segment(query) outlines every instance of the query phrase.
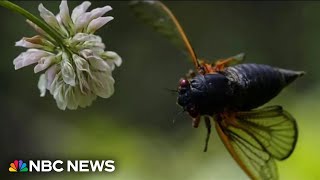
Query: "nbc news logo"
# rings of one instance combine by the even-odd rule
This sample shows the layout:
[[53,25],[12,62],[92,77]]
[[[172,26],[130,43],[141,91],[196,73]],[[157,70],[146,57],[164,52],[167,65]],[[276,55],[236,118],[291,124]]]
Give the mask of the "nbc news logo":
[[9,172],[28,172],[28,168],[26,164],[27,163],[25,163],[21,160],[17,161],[19,160],[14,160],[14,162],[12,163],[10,163]]
[[10,162],[9,172],[64,172],[62,171],[70,172],[114,172],[115,168],[114,161],[112,160],[73,160],[75,161],[67,160],[65,164],[62,160],[49,161],[51,160],[40,160],[32,161],[34,160],[29,160],[29,165],[27,168],[27,163],[25,163],[21,160],[14,160],[11,164]]

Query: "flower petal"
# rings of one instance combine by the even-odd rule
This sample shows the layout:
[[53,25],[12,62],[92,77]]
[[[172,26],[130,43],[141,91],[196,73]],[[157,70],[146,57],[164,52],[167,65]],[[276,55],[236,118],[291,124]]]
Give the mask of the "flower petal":
[[38,82],[38,87],[40,91],[40,96],[43,97],[45,96],[47,87],[47,79],[45,74],[41,74]]
[[33,28],[34,28],[35,31],[42,35],[47,36],[48,36],[47,33],[35,24],[29,20],[27,18],[26,22]]
[[91,105],[94,100],[95,100],[97,96],[91,92],[89,92],[86,94],[82,94],[80,90],[79,89],[78,87],[77,90],[75,92],[76,96],[78,99],[79,106],[83,108]]
[[71,18],[75,24],[75,21],[76,23],[77,18],[87,11],[87,10],[90,6],[92,4],[88,1],[86,1],[84,2],[78,6],[74,8],[72,13]]
[[56,102],[59,109],[64,110],[66,109],[67,105],[67,103],[64,98],[65,88],[65,86],[64,85],[60,85],[56,90],[55,94],[57,95],[53,97],[56,99]]
[[[69,32],[65,26],[65,24],[64,26],[61,18],[61,15],[59,14],[57,14],[56,17],[57,20],[59,25],[59,33],[60,31],[65,38],[68,37],[69,37]],[[70,29],[69,27],[68,29]]]
[[67,108],[73,110],[77,109],[78,105],[78,97],[76,97],[76,95],[74,91],[74,87],[70,86],[69,85],[66,89],[65,94],[65,98],[64,98],[66,102],[67,106]]
[[106,17],[99,17],[95,19],[90,22],[87,28],[87,33],[93,33],[100,28],[110,21],[114,19],[112,16],[108,16]]
[[87,58],[89,62],[93,69],[103,71],[109,71],[107,70],[111,71],[111,67],[109,66],[107,62],[104,61],[104,60],[97,56],[87,56]]
[[52,64],[55,59],[55,56],[48,56],[46,57],[42,57],[38,63],[35,67],[34,69],[34,73],[37,73],[46,69]]
[[48,51],[53,52],[55,48],[55,46],[47,40],[41,36],[39,35],[35,35],[37,36],[29,37],[31,38],[23,37],[19,42],[18,40],[15,44],[15,46],[25,47],[26,48],[31,48],[42,49]]
[[63,57],[64,55],[62,62],[61,63],[61,69],[62,77],[65,83],[71,85],[71,86],[75,86],[75,75],[76,77],[75,72],[73,67],[68,61],[68,59],[65,54],[64,52]]
[[89,82],[93,92],[97,95],[103,98],[109,98],[114,92],[114,80],[110,72],[93,72],[94,79],[93,80]]
[[84,71],[90,74],[91,76],[91,73],[88,62],[86,60],[75,54],[73,54],[73,59],[75,64],[78,70],[79,69],[80,71]]
[[90,42],[102,42],[102,41],[101,37],[91,34],[82,33],[78,33],[72,38],[72,42],[74,43],[85,42],[89,41]]
[[92,94],[88,95],[83,96],[85,95],[80,96],[79,101],[79,106],[83,108],[91,105],[94,100],[95,100],[97,96],[91,93]]
[[61,72],[60,72],[56,74],[51,84],[51,87],[49,88],[50,92],[53,96],[56,96],[57,91],[56,90],[58,87],[59,86],[63,83],[63,80],[60,79],[62,79],[61,76]]
[[102,58],[108,63],[112,70],[114,70],[115,66],[115,65],[119,67],[122,63],[122,60],[120,56],[116,53],[112,51],[105,51],[107,52],[100,53],[101,58]]
[[43,46],[39,44],[35,44],[27,41],[26,38],[22,38],[21,40],[16,42],[15,45],[16,46],[18,46],[28,48],[39,48],[39,49],[43,47]]
[[78,17],[75,23],[75,32],[82,32],[83,30],[89,22],[90,20],[91,15],[90,12],[87,12],[83,14]]
[[56,77],[57,69],[57,65],[55,65],[57,64],[53,65],[46,70],[45,75],[46,73],[47,84],[46,86],[49,91],[51,87],[51,83],[52,84],[55,77]]
[[83,13],[83,14],[79,16],[75,22],[75,28],[76,32],[80,32],[84,29],[87,28],[88,25],[92,20],[102,16],[107,12],[111,10],[112,10],[111,6],[104,6],[106,7],[98,8],[94,9],[90,12]]
[[56,99],[56,102],[59,109],[64,110],[66,109],[67,104],[64,100],[64,99],[61,98],[62,94],[60,97],[59,95],[59,98]]
[[87,78],[84,74],[83,72],[78,69],[76,70],[79,83],[81,92],[82,94],[87,95],[90,93],[91,93],[91,92]]
[[55,78],[51,86],[50,91],[56,101],[57,105],[59,109],[64,110],[66,109],[67,104],[64,98],[65,88],[66,85],[61,78],[61,74],[59,72]]
[[50,11],[45,8],[42,3],[40,4],[39,5],[38,9],[40,13],[40,15],[44,20],[47,23],[51,26],[57,29],[59,29],[59,24],[54,14]]
[[83,49],[87,49],[85,48],[90,49],[94,49],[94,50],[98,49],[102,50],[105,49],[105,44],[101,42],[89,41],[85,41],[82,45],[82,46],[80,49],[79,47],[77,48],[81,50]]
[[115,52],[111,51],[107,51],[106,50],[105,55],[108,59],[106,60],[111,60],[119,67],[122,63],[122,58]]
[[38,62],[41,58],[46,56],[51,55],[51,54],[45,51],[34,49],[30,49],[25,52],[21,53],[18,57],[14,59],[13,63],[15,66],[15,68],[16,70],[34,63]]
[[70,27],[70,25],[72,22],[70,17],[68,5],[66,0],[62,0],[60,5],[59,7],[60,11],[59,14],[62,22],[66,27]]
[[103,7],[94,9],[90,12],[91,14],[90,21],[97,18],[102,16],[109,11],[113,9],[112,8],[111,6],[105,6]]
[[80,51],[80,55],[84,57],[86,60],[89,56],[93,56],[93,51],[89,49],[84,49]]

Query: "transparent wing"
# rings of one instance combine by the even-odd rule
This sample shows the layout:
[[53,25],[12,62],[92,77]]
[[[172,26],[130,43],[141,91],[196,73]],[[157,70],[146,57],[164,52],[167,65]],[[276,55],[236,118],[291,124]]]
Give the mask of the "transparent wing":
[[293,117],[279,106],[272,106],[261,109],[246,112],[238,112],[228,117],[225,117],[217,121],[216,128],[225,145],[233,157],[244,171],[253,179],[278,179],[277,168],[273,159],[282,160],[290,156],[295,147],[298,132],[296,123]]
[[260,144],[275,158],[279,160],[283,160],[290,156],[294,149],[297,141],[298,131],[296,122],[294,118],[280,106],[270,106],[262,109],[254,110],[247,112],[238,112],[236,116],[240,123],[243,129],[248,132],[259,141]]
[[[223,71],[225,67],[226,67],[242,63],[244,61],[245,55],[244,53],[239,53],[241,54],[238,54],[234,56],[230,57],[226,59],[221,59],[216,61],[213,65],[214,66],[210,65],[211,67],[212,68],[208,67],[209,71],[210,72]],[[209,70],[212,69],[211,71]]]
[[199,67],[198,61],[194,51],[188,39],[179,23],[171,11],[162,3],[158,1],[134,1],[130,4],[136,16],[147,24],[152,26],[156,31],[162,34],[170,40],[174,44],[188,54],[196,67]]

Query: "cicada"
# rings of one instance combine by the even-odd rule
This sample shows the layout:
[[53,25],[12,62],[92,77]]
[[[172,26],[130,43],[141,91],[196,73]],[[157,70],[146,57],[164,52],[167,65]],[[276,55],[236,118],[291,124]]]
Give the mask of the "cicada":
[[178,96],[177,102],[192,118],[193,127],[198,127],[200,121],[204,121],[207,129],[207,134],[204,151],[207,151],[209,137],[210,137],[212,118],[215,123],[215,128],[224,144],[234,159],[244,171],[251,179],[278,179],[278,174],[275,160],[283,160],[288,158],[292,153],[296,145],[298,134],[298,129],[296,121],[292,115],[286,111],[280,106],[270,106],[259,108],[279,94],[282,89],[304,74],[304,71],[296,71],[274,67],[268,65],[258,64],[250,64],[242,63],[245,57],[243,53],[210,63],[204,60],[198,59],[187,37],[178,21],[171,11],[162,3],[158,1],[136,1],[131,4],[136,16],[153,27],[157,31],[169,38],[174,44],[188,54],[195,67],[195,71],[188,73],[185,77],[180,79],[177,91]]

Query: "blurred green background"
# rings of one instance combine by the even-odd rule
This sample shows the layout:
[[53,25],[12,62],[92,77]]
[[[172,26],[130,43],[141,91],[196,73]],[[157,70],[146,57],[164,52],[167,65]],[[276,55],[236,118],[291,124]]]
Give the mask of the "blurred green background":
[[[14,47],[14,43],[24,36],[31,36],[36,33],[25,22],[25,18],[0,7],[1,24],[0,33],[1,37],[0,46],[1,51],[0,78],[1,117],[0,124],[1,162],[7,162],[19,158],[25,159],[49,157],[55,159],[114,159],[116,163],[116,173],[95,173],[63,174],[53,173],[39,175],[35,174],[11,175],[7,178],[52,179],[173,179],[177,180],[212,179],[247,179],[247,177],[229,155],[215,132],[212,134],[207,154],[202,152],[206,133],[203,123],[198,129],[191,128],[191,119],[186,115],[178,116],[175,125],[172,121],[180,110],[176,103],[176,95],[168,92],[164,88],[176,88],[179,80],[192,66],[191,62],[185,61],[186,57],[167,40],[137,20],[129,9],[127,1],[93,1],[92,7],[111,5],[114,10],[107,15],[115,16],[114,20],[98,32],[109,50],[115,51],[123,57],[123,65],[114,71],[116,93],[109,99],[98,98],[91,107],[74,111],[60,111],[51,95],[40,98],[37,84],[39,75],[33,73],[33,67],[27,67],[15,72],[12,60],[25,49]],[[290,69],[307,71],[306,75],[292,84],[268,104],[273,105],[282,105],[297,118],[299,129],[299,139],[295,150],[289,159],[277,163],[281,179],[320,179],[320,140],[319,102],[320,98],[320,2],[247,2],[189,1],[183,2],[173,1],[165,3],[174,13],[184,28],[193,46],[199,57],[211,60],[228,57],[244,51],[247,55],[246,62],[267,64]],[[20,5],[38,16],[37,6],[41,1],[15,1]],[[60,1],[43,1],[44,5],[57,14]],[[6,172],[10,164],[1,163],[0,168]],[[70,10],[81,2],[70,1]]]

